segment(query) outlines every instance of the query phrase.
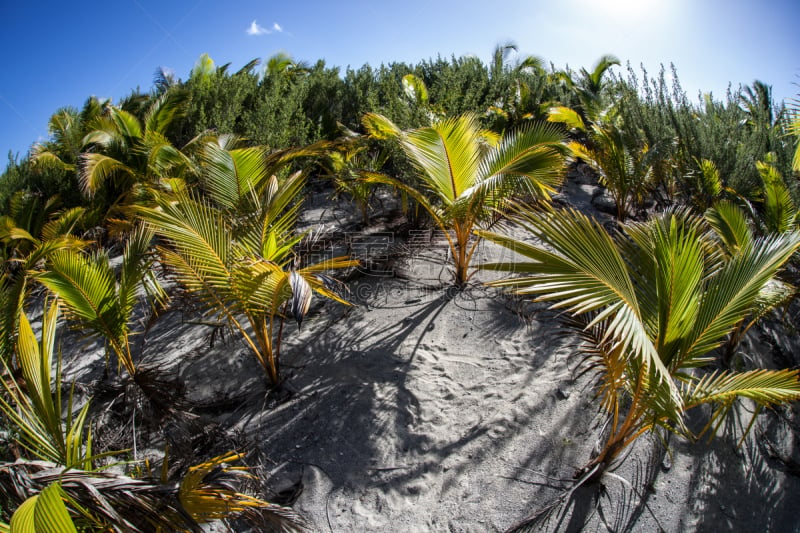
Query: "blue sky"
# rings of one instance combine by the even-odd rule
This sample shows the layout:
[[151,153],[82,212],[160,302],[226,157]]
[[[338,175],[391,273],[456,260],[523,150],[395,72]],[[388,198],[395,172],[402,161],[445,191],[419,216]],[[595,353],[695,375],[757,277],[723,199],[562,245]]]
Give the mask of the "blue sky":
[[47,119],[57,108],[68,105],[80,107],[88,96],[110,97],[117,101],[137,86],[148,91],[158,66],[170,67],[184,80],[199,56],[206,52],[219,64],[230,62],[234,70],[254,58],[266,58],[281,50],[309,63],[323,58],[329,66],[354,67],[399,61],[414,62],[434,57],[472,54],[487,62],[495,46],[513,40],[523,55],[534,54],[559,67],[588,68],[603,54],[612,53],[636,66],[643,62],[651,74],[657,73],[660,63],[675,63],[682,85],[693,98],[701,90],[722,98],[730,81],[735,87],[759,79],[772,85],[776,99],[796,97],[800,91],[800,39],[797,32],[800,19],[800,0],[566,0],[544,2],[537,0],[507,0],[503,2],[406,0],[402,2],[342,0],[313,1],[219,0],[116,0],[71,2],[0,0],[0,48],[3,52],[5,74],[0,85],[0,150],[4,159],[8,149],[23,156],[33,142],[47,138]]

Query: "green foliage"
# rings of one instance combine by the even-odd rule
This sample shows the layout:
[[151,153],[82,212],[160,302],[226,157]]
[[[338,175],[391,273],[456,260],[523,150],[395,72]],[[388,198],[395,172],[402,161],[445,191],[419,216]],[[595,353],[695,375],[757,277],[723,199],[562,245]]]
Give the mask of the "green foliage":
[[226,150],[212,146],[206,151],[202,181],[210,198],[202,198],[175,182],[172,194],[160,196],[157,208],[141,208],[139,212],[146,222],[164,241],[159,250],[163,262],[172,269],[180,283],[202,302],[208,311],[225,319],[247,344],[272,384],[280,384],[279,346],[283,313],[290,312],[300,324],[308,309],[313,292],[343,302],[327,285],[331,280],[325,275],[326,271],[354,266],[357,262],[341,257],[303,266],[293,250],[304,237],[294,232],[304,178],[299,172],[283,180],[269,174],[274,163],[261,148]]
[[44,488],[40,494],[33,495],[17,508],[12,517],[10,524],[11,531],[16,531],[28,533],[77,533],[77,530],[68,512],[63,500],[66,495],[59,483],[54,483]]
[[83,216],[85,210],[77,207],[58,212],[59,198],[52,198],[43,204],[39,198],[19,190],[12,199],[9,215],[0,216],[0,261],[2,261],[2,272],[0,276],[0,359],[6,362],[10,361],[11,351],[17,331],[19,317],[22,311],[23,305],[31,290],[30,281],[31,272],[44,266],[53,254],[65,250],[79,250],[87,244],[73,235]]
[[470,262],[479,240],[470,241],[473,229],[492,219],[507,206],[508,201],[518,195],[526,195],[545,203],[561,182],[563,174],[564,150],[561,134],[556,128],[546,124],[531,124],[501,138],[492,132],[481,128],[476,117],[470,114],[438,121],[429,127],[402,131],[384,116],[369,114],[364,117],[365,127],[379,138],[394,138],[416,168],[420,184],[416,188],[388,176],[369,172],[368,179],[375,183],[385,183],[409,194],[427,211],[446,236],[455,264],[454,282],[460,287],[467,282]]
[[681,87],[674,66],[669,77],[663,68],[654,79],[643,68],[641,82],[630,66],[627,80],[617,79],[617,86],[621,94],[616,107],[629,131],[642,136],[649,145],[667,142],[673,144],[669,179],[687,199],[694,195],[695,188],[690,180],[702,170],[698,167],[699,162],[710,161],[717,168],[723,187],[744,198],[754,198],[761,187],[761,181],[754,163],[763,159],[768,152],[775,152],[775,166],[781,174],[789,175],[792,156],[792,144],[786,136],[786,121],[778,119],[782,112],[776,109],[767,86],[756,81],[754,90],[748,87],[735,92],[729,90],[724,101],[717,100],[710,94],[706,94],[693,104]]
[[800,246],[800,233],[793,231],[750,240],[741,239],[738,248],[726,248],[701,219],[684,211],[667,212],[642,223],[623,225],[621,232],[610,236],[598,223],[573,210],[539,212],[521,207],[513,219],[541,244],[532,244],[487,231],[479,234],[526,257],[528,261],[482,265],[482,268],[518,273],[522,276],[499,281],[491,285],[512,288],[518,293],[537,295],[539,300],[553,302],[553,307],[565,310],[566,323],[583,341],[588,365],[597,372],[601,404],[610,417],[610,434],[602,449],[583,470],[591,477],[613,466],[624,450],[641,435],[659,427],[695,438],[684,422],[685,411],[700,405],[714,406],[707,428],[716,432],[738,397],[751,399],[760,407],[800,399],[800,385],[797,370],[718,371],[707,374],[693,369],[705,367],[713,360],[712,354],[749,317],[759,317],[763,302],[770,300],[775,275]]
[[[88,469],[92,468],[92,436],[87,424],[88,403],[81,408],[76,416],[73,412],[73,399],[71,393],[67,405],[62,404],[60,366],[60,357],[55,344],[58,309],[57,301],[45,305],[45,313],[42,323],[41,340],[37,340],[25,312],[19,312],[19,335],[15,342],[15,353],[25,385],[25,389],[1,379],[5,395],[0,395],[0,409],[17,431],[19,444],[37,458],[66,466]],[[52,376],[53,364],[58,365],[58,371]],[[4,363],[4,369],[10,374],[9,364]],[[62,411],[66,408],[66,420],[62,420]],[[55,392],[50,391],[54,380]]]
[[587,135],[584,142],[571,141],[569,145],[574,157],[579,157],[598,171],[600,183],[608,190],[615,202],[618,220],[624,221],[634,206],[641,204],[646,193],[653,188],[653,171],[655,163],[660,154],[658,148],[637,144],[638,139],[626,135],[625,126],[612,114],[602,114],[594,117],[594,121],[588,125],[578,113],[566,107],[556,107],[551,110],[549,120],[562,123]]
[[335,196],[346,195],[354,202],[361,214],[361,221],[363,225],[369,224],[369,216],[370,206],[376,187],[365,179],[370,173],[379,173],[388,160],[388,151],[371,146],[368,141],[358,136],[346,140],[328,153],[324,165],[326,169],[326,175],[332,179],[335,185]]
[[768,157],[766,161],[756,161],[756,167],[762,180],[763,192],[761,207],[761,215],[758,221],[763,228],[765,233],[782,233],[794,229],[797,225],[800,214],[794,202],[789,189],[780,173],[771,162],[772,158]]
[[106,251],[86,254],[73,250],[62,250],[51,254],[47,269],[37,274],[36,279],[59,297],[69,316],[77,326],[102,339],[107,343],[108,352],[115,355],[119,366],[124,367],[131,379],[137,377],[137,366],[130,340],[134,323],[134,312],[139,299],[139,291],[143,290],[155,307],[167,299],[152,269],[152,259],[148,254],[153,232],[139,225],[128,237],[119,272],[115,269]]

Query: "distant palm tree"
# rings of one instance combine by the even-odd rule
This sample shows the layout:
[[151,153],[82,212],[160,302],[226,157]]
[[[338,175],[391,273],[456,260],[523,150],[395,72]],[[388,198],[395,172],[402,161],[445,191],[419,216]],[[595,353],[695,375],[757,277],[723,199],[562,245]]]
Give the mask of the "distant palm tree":
[[276,78],[281,77],[291,79],[309,73],[310,67],[304,61],[297,62],[288,54],[284,52],[278,52],[268,58],[264,65],[264,76],[267,78]]
[[585,120],[592,121],[601,113],[604,107],[602,97],[607,84],[607,74],[611,67],[620,64],[620,59],[607,53],[599,59],[591,71],[581,68],[579,77],[575,77],[570,71],[561,71],[558,77],[565,82],[568,87],[574,91],[580,103],[580,113]]
[[565,151],[559,130],[546,124],[530,124],[501,138],[496,134],[480,127],[476,116],[468,114],[435,122],[432,126],[403,132],[387,118],[376,114],[366,114],[363,120],[366,128],[374,137],[396,140],[417,169],[420,182],[419,188],[412,187],[395,178],[370,172],[367,179],[373,182],[387,184],[407,193],[427,211],[446,236],[455,265],[455,285],[462,286],[468,281],[470,261],[480,239],[471,239],[473,230],[494,220],[510,199],[523,194],[545,203],[562,181]]
[[83,139],[83,149],[79,164],[79,178],[84,193],[91,197],[103,190],[107,204],[103,207],[110,212],[136,203],[146,197],[148,188],[156,186],[163,178],[183,176],[193,170],[192,161],[174,145],[167,135],[168,127],[186,111],[187,93],[179,89],[172,89],[150,100],[142,121],[123,109],[109,105],[103,114],[91,122],[91,130]]
[[622,452],[640,436],[659,427],[694,439],[683,418],[688,410],[703,405],[711,405],[710,420],[701,433],[717,431],[738,398],[747,398],[760,407],[800,399],[798,370],[699,371],[713,361],[713,352],[725,342],[729,334],[771,298],[771,280],[800,245],[800,233],[793,231],[756,239],[729,250],[703,220],[684,211],[667,212],[644,223],[626,224],[618,234],[610,235],[598,223],[573,210],[540,212],[521,207],[512,218],[534,238],[523,241],[495,233],[480,232],[481,236],[526,257],[528,261],[481,265],[486,269],[513,272],[521,276],[493,282],[493,286],[511,288],[520,294],[531,294],[565,311],[566,324],[580,337],[587,366],[597,373],[600,404],[610,417],[609,434],[603,447],[580,472],[588,478],[595,478],[614,465]]
[[759,80],[755,80],[751,86],[745,86],[740,96],[741,105],[748,116],[748,124],[755,129],[770,129],[777,123],[771,86]]
[[95,97],[89,97],[80,111],[69,107],[60,109],[50,117],[48,128],[51,139],[34,145],[31,156],[34,166],[57,168],[77,173],[77,166],[80,155],[84,147],[83,139],[92,130],[92,126],[99,117],[105,112],[110,105],[110,100],[100,100]]
[[657,146],[640,145],[628,136],[612,113],[606,113],[595,117],[594,122],[588,123],[574,110],[564,107],[556,107],[550,110],[549,121],[560,122],[585,134],[587,139],[583,142],[573,141],[568,143],[573,155],[580,158],[598,171],[600,183],[606,188],[614,200],[618,219],[624,222],[634,205],[639,204],[652,181],[653,167],[660,154]]

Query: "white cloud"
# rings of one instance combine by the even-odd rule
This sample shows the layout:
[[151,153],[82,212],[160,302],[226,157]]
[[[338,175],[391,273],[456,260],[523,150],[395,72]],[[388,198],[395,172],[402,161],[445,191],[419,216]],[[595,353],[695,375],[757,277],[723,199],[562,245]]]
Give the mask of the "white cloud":
[[270,29],[265,28],[257,23],[257,20],[253,20],[251,24],[247,29],[246,32],[248,35],[255,36],[274,33],[282,33],[283,29],[281,25],[276,22],[275,21]]
[[256,36],[270,33],[270,31],[259,25],[256,20],[253,20],[250,26],[246,29],[246,34]]

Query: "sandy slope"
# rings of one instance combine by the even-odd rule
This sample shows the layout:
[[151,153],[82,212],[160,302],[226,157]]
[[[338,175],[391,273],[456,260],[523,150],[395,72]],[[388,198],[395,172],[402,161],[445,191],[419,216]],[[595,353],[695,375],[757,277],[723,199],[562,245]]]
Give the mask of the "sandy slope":
[[[367,273],[348,283],[353,307],[319,303],[300,330],[288,323],[283,349],[285,388],[282,397],[267,396],[259,368],[242,344],[230,335],[211,346],[208,327],[191,323],[184,312],[170,311],[147,336],[147,359],[180,376],[186,383],[189,398],[202,402],[231,399],[213,412],[224,431],[257,450],[274,489],[302,489],[294,507],[306,515],[319,531],[502,531],[563,493],[575,470],[587,461],[601,429],[589,378],[576,376],[579,359],[572,340],[543,309],[483,287],[480,275],[461,293],[446,289],[446,251],[442,244],[415,233],[409,242],[394,236],[388,247],[405,246],[404,260],[387,263],[385,274]],[[773,454],[792,456],[795,440],[768,414],[742,449],[726,438],[690,446],[672,439],[673,456],[665,455],[658,442],[643,439],[618,471],[606,479],[606,495],[575,492],[563,517],[553,516],[549,528],[574,531],[586,520],[586,531],[787,531],[800,530],[795,504],[800,488],[797,477],[785,474],[781,463],[767,459],[762,430],[780,444]],[[592,190],[588,183],[572,180],[566,189],[567,197],[589,210]],[[764,330],[751,336],[752,349],[771,354],[776,344]],[[357,252],[389,257],[378,239]],[[500,250],[485,245],[476,261],[496,260]],[[793,339],[780,338],[785,350],[793,349]]]

